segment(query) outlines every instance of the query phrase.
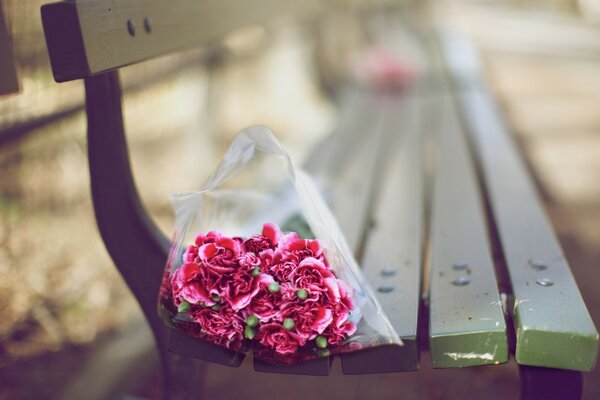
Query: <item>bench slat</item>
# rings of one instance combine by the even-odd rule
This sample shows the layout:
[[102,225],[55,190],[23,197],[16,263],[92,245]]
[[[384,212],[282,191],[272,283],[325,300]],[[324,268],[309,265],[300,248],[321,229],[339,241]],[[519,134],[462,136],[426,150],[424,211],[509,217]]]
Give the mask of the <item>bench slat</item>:
[[511,280],[514,296],[513,316],[517,335],[516,360],[521,364],[585,371],[589,371],[595,366],[598,349],[598,333],[582,298],[559,243],[544,212],[526,169],[500,120],[491,99],[482,92],[461,93],[460,99],[479,154]]
[[403,341],[405,346],[387,346],[352,354],[342,355],[342,367],[345,374],[360,374],[409,371],[418,369],[419,353],[417,345],[417,325],[420,297],[420,284],[422,259],[424,218],[423,211],[423,180],[420,121],[422,115],[420,99],[413,93],[395,94],[385,105],[386,146],[389,153],[390,162],[383,170],[380,198],[376,204],[373,224],[369,231],[361,266],[368,281],[375,291],[382,306],[394,328]]
[[309,1],[296,2],[283,0],[251,1],[222,0],[218,1],[179,0],[175,3],[161,0],[84,0],[53,3],[42,6],[42,17],[46,39],[55,80],[59,82],[83,78],[179,50],[215,41],[230,32],[244,26],[267,21],[275,16],[309,8],[316,3]]
[[439,157],[435,175],[430,240],[430,294],[430,324],[429,333],[431,354],[434,368],[462,367],[506,362],[508,358],[506,328],[490,251],[481,200],[477,187],[476,178],[465,139],[454,108],[448,97],[443,97],[442,124],[439,140]]
[[596,363],[598,348],[598,333],[590,316],[550,223],[544,212],[543,207],[527,169],[510,134],[502,122],[500,113],[481,79],[479,56],[471,44],[459,36],[446,34],[442,43],[451,75],[457,89],[459,102],[475,147],[489,196],[509,273],[514,296],[513,316],[517,339],[515,356],[519,364],[584,371],[590,371]]
[[[335,131],[316,150],[311,159],[315,161],[315,165],[308,163],[307,168],[327,188],[326,195],[332,210],[338,221],[352,251],[356,254],[366,226],[370,197],[375,185],[372,178],[374,175],[383,134],[381,120],[380,99],[372,94],[362,91],[348,93],[348,97],[343,103],[352,110],[341,110],[349,117],[343,119]],[[274,365],[254,359],[255,371],[276,373],[326,376],[329,371],[331,358],[324,358],[296,365]],[[358,145],[360,140],[364,140],[363,145]],[[335,163],[325,160],[336,159]],[[368,135],[368,140],[364,137]]]

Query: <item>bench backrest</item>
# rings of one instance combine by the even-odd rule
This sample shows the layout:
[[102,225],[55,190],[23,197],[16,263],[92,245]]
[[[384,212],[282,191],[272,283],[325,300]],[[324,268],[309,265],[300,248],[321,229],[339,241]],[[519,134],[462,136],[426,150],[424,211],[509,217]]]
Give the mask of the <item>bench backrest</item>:
[[266,22],[278,15],[315,9],[317,2],[312,1],[276,0],[255,1],[233,0],[211,1],[180,0],[173,2],[153,0],[95,0],[91,1],[66,1],[44,5],[42,9],[42,19],[55,80],[61,82],[89,77],[135,63],[196,46],[215,43],[225,35],[244,26]]

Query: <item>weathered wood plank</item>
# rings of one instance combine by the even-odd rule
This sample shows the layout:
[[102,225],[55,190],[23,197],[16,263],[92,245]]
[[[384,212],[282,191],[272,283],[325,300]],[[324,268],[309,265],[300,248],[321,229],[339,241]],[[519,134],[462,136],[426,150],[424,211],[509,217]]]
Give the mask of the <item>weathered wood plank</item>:
[[[519,364],[585,371],[591,370],[596,363],[598,348],[598,333],[586,307],[562,250],[543,208],[525,164],[501,119],[501,115],[482,82],[477,53],[469,43],[459,37],[446,35],[443,47],[447,53],[451,48],[456,57],[447,57],[449,69],[456,86],[459,102],[475,147],[492,208],[510,276],[514,299],[513,315],[517,340],[515,356]],[[463,60],[471,60],[466,66]]]
[[439,139],[439,155],[434,185],[430,239],[430,285],[429,289],[430,319],[429,333],[431,354],[434,368],[460,367],[500,363],[508,361],[508,353],[505,322],[497,287],[480,196],[472,163],[465,139],[454,108],[449,97],[441,97],[444,105],[442,116],[442,127]]
[[598,333],[582,298],[559,243],[547,218],[526,169],[506,131],[490,98],[480,91],[460,94],[461,104],[475,140],[507,264],[509,270],[514,297],[513,317],[517,335],[516,360],[521,364],[586,371],[590,370],[595,366],[598,352]]
[[56,81],[60,82],[83,78],[196,45],[212,42],[237,28],[267,21],[275,16],[310,9],[318,3],[309,0],[300,2],[281,0],[258,1],[214,0],[203,1],[191,0],[179,0],[175,3],[158,0],[78,0],[47,4],[42,7],[42,18],[53,71]]
[[422,101],[415,93],[394,94],[385,105],[384,126],[386,133],[385,143],[390,162],[381,169],[382,179],[380,198],[376,203],[374,215],[362,259],[362,269],[368,281],[377,292],[378,299],[396,331],[403,341],[404,346],[387,346],[352,354],[342,355],[342,367],[345,374],[361,374],[409,371],[418,369],[419,353],[417,342],[417,324],[420,299],[420,287],[423,243],[424,217],[421,120],[423,116]]

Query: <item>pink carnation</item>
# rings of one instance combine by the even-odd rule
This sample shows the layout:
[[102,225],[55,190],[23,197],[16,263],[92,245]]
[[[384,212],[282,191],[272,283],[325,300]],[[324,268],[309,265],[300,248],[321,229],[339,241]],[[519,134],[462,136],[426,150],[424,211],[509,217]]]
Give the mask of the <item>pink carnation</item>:
[[211,285],[214,281],[207,277],[206,272],[199,265],[192,263],[186,263],[175,271],[171,281],[173,296],[177,305],[182,301],[186,301],[192,304],[197,304],[204,303],[207,305],[214,305],[215,303],[210,297],[219,293],[215,285]]
[[203,308],[199,310],[195,310],[191,314],[193,321],[199,324],[201,328],[201,333],[205,339],[214,343],[228,346],[233,343],[237,343],[243,341],[244,322],[240,315],[236,313],[233,309],[227,306],[223,306],[217,311],[207,308]]
[[286,330],[279,322],[272,322],[259,327],[257,334],[257,338],[261,344],[272,349],[281,354],[290,354],[296,352],[299,346],[305,345],[306,341],[299,335],[291,331]]
[[269,275],[263,274],[259,278],[259,289],[256,295],[246,309],[246,315],[254,315],[259,319],[261,323],[268,322],[273,319],[277,319],[281,320],[280,316],[281,312],[280,307],[282,300],[282,292],[271,293],[268,289],[268,284],[275,282],[273,278]]
[[[354,307],[349,289],[331,270],[319,241],[302,239],[295,233],[282,233],[275,224],[265,224],[260,235],[254,235],[245,240],[238,237],[231,238],[214,231],[196,237],[194,243],[187,248],[183,256],[184,263],[163,284],[164,290],[168,290],[175,306],[180,306],[185,300],[191,307],[183,307],[181,312],[190,312],[189,331],[213,343],[236,350],[240,349],[244,339],[244,333],[247,329],[263,347],[257,350],[263,356],[267,350],[275,351],[272,359],[286,363],[295,358],[315,357],[307,353],[302,356],[296,352],[320,335],[325,337],[331,346],[339,345],[356,331],[356,325],[349,321],[349,316]],[[163,293],[160,298],[169,298]]]
[[326,290],[325,280],[328,278],[335,278],[335,276],[325,265],[323,261],[312,257],[310,257],[303,260],[299,263],[298,267],[291,272],[288,277],[289,281],[299,288],[303,288],[312,291],[322,291]]
[[239,311],[249,305],[252,299],[259,292],[259,278],[253,276],[248,270],[239,270],[231,275],[231,279],[228,283],[226,292],[225,293],[225,301],[227,301],[235,311]]

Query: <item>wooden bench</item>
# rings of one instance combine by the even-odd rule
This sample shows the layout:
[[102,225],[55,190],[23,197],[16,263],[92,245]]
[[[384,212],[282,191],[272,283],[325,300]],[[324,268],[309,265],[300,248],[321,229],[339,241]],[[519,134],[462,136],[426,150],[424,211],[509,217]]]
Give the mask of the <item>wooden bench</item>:
[[[340,121],[335,131],[317,147],[305,167],[323,183],[327,196],[351,247],[404,345],[380,348],[342,356],[333,369],[348,376],[413,371],[419,368],[420,350],[428,350],[434,368],[452,368],[506,363],[512,351],[521,366],[521,398],[574,398],[582,396],[582,371],[590,371],[595,365],[599,337],[518,152],[481,78],[474,52],[462,42],[445,35],[423,35],[422,44],[432,66],[423,79],[404,91],[371,90],[353,86],[340,91]],[[244,356],[168,330],[156,313],[156,301],[169,244],[148,217],[137,194],[130,169],[122,113],[118,68],[192,46],[213,42],[233,28],[262,21],[290,9],[316,9],[310,2],[299,4],[279,0],[254,2],[179,0],[176,6],[160,1],[93,0],[51,3],[42,7],[42,18],[55,79],[61,81],[85,79],[90,175],[97,223],[106,247],[141,306],[154,333],[163,369],[165,396],[198,392],[206,361],[235,367],[245,364]],[[254,371],[281,374],[320,376],[332,374],[333,357],[291,366],[276,366],[253,360]],[[310,393],[327,389],[295,379],[299,389]],[[339,378],[343,384],[328,388],[344,390],[349,378]],[[270,379],[283,379],[282,375],[269,375]],[[245,367],[243,373],[256,374]]]

